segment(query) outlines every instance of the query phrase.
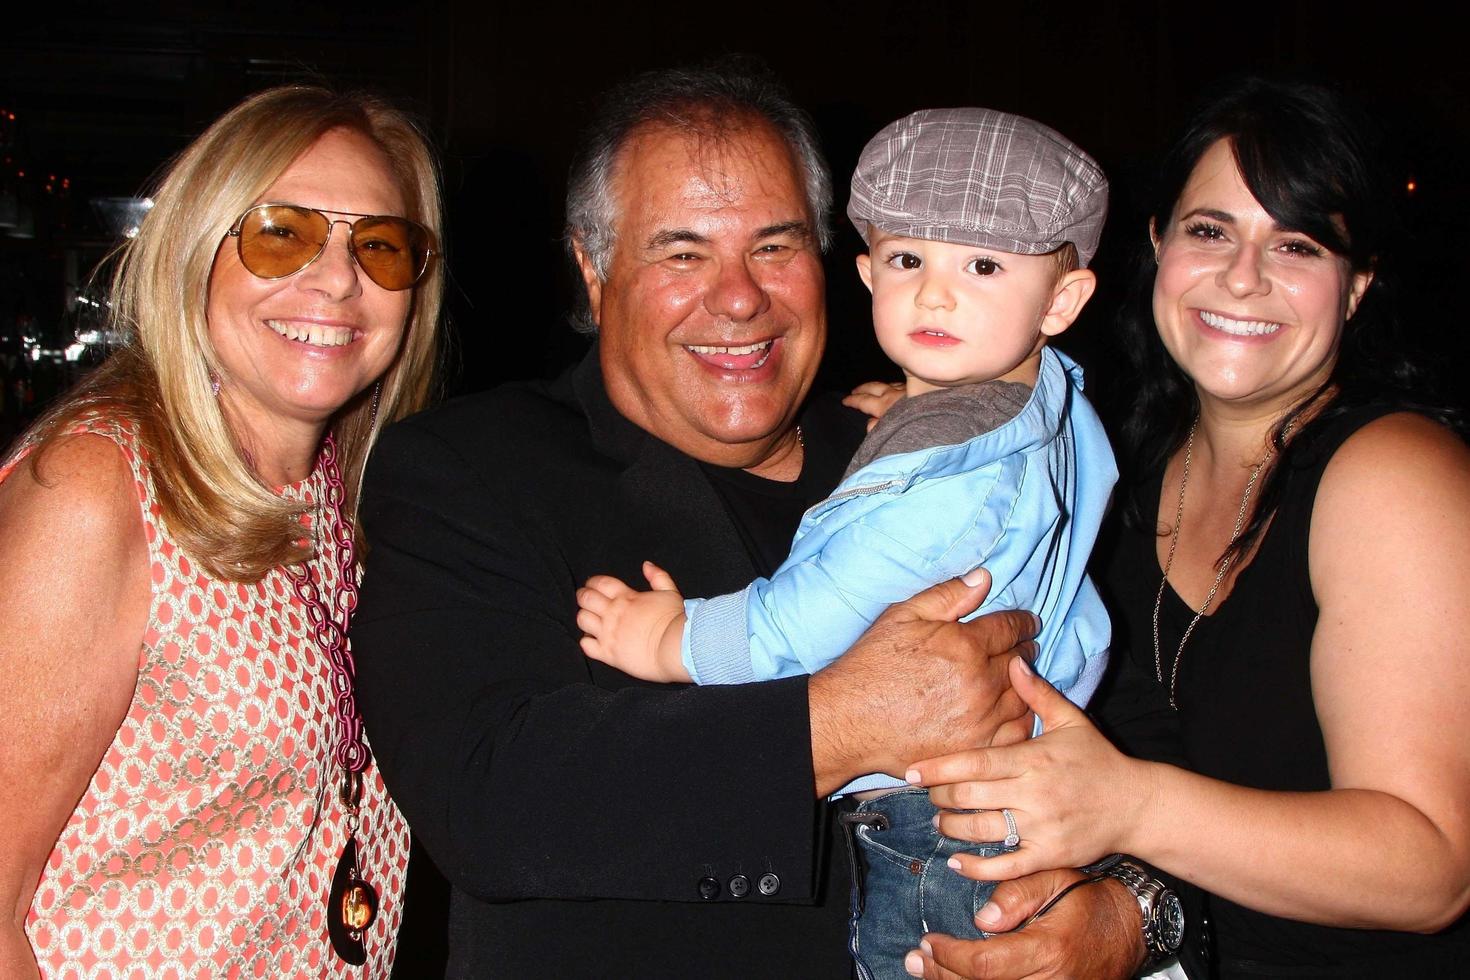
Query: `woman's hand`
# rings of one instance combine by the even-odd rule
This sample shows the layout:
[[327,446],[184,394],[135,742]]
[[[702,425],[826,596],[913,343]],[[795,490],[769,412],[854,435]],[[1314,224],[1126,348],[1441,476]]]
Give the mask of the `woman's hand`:
[[905,383],[868,382],[857,386],[841,403],[869,415],[868,430],[870,431],[890,408],[905,396]]
[[971,750],[914,764],[907,775],[910,782],[928,788],[934,804],[944,810],[938,818],[938,829],[950,838],[986,842],[1004,840],[1008,830],[1001,809],[1010,809],[1022,842],[1015,851],[990,858],[961,854],[949,861],[954,870],[976,880],[1006,880],[1048,869],[1080,866],[1120,850],[1135,854],[1129,834],[1144,823],[1140,818],[1153,796],[1149,783],[1153,767],[1120,753],[1074,705],[1018,658],[1009,668],[1013,688],[1042,721],[1045,734],[1010,747]]

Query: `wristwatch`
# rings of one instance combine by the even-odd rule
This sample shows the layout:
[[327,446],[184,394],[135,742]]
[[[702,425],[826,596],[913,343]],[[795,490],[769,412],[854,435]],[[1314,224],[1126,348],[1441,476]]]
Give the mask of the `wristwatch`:
[[1146,869],[1128,860],[1117,859],[1096,870],[1100,873],[1115,878],[1124,884],[1137,900],[1142,914],[1142,930],[1147,956],[1145,967],[1150,966],[1176,955],[1183,941],[1184,916],[1181,902],[1177,894],[1163,883],[1152,877]]

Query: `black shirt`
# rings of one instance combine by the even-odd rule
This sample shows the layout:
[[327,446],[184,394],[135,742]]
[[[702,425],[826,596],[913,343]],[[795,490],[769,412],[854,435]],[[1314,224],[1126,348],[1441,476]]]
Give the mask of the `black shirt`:
[[[1167,685],[1181,637],[1196,613],[1169,587],[1160,604],[1159,667],[1155,662],[1151,619],[1161,575],[1156,549],[1157,535],[1150,530],[1120,529],[1099,575],[1114,620],[1113,675],[1091,704],[1103,728],[1125,750],[1140,757],[1178,763],[1195,772],[1239,785],[1275,791],[1320,791],[1331,787],[1322,733],[1312,701],[1310,650],[1318,613],[1309,575],[1307,545],[1316,490],[1332,455],[1352,433],[1393,408],[1371,405],[1327,422],[1297,448],[1280,503],[1252,561],[1241,572],[1230,594],[1199,622],[1180,656],[1177,686],[1178,713],[1167,706]],[[1470,961],[1470,933],[1465,920],[1438,936],[1328,927],[1263,914],[1217,897],[1198,896],[1208,906],[1219,977],[1460,977]],[[1200,905],[1195,902],[1183,959],[1192,976],[1208,977],[1198,951]],[[1143,492],[1145,500],[1158,500],[1162,475],[1154,475]]]
[[700,464],[724,505],[753,563],[763,578],[772,575],[788,555],[793,538],[805,511],[828,496],[838,483],[852,455],[855,437],[861,440],[864,417],[855,412],[844,414],[807,410],[799,421],[804,457],[801,475],[793,482],[767,480],[741,470]]

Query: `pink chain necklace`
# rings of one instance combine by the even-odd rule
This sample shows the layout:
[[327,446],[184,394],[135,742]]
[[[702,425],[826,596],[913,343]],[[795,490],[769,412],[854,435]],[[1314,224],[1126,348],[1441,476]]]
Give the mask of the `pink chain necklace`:
[[336,460],[336,445],[333,436],[328,434],[322,447],[319,463],[324,485],[320,516],[337,547],[338,587],[334,605],[340,607],[340,619],[329,610],[320,595],[320,573],[312,562],[300,568],[288,567],[286,571],[306,609],[309,624],[317,641],[328,655],[331,665],[331,683],[339,736],[334,753],[336,763],[348,773],[360,773],[369,762],[369,753],[362,735],[362,720],[355,703],[355,665],[347,640],[347,629],[356,606],[358,594],[353,526],[341,512],[345,488]]
[[371,757],[363,737],[363,723],[355,701],[355,665],[347,640],[348,625],[357,604],[358,590],[353,527],[342,512],[345,488],[337,462],[337,446],[330,432],[323,443],[319,461],[324,495],[317,516],[336,545],[338,581],[333,610],[328,608],[321,595],[325,582],[316,562],[284,569],[306,611],[308,622],[317,642],[328,655],[339,738],[334,750],[334,760],[344,774],[337,794],[347,812],[346,831],[347,839],[336,869],[328,899],[327,931],[334,949],[345,962],[360,966],[367,958],[362,936],[377,916],[378,898],[375,889],[361,877],[357,863],[355,832],[358,826],[363,772]]

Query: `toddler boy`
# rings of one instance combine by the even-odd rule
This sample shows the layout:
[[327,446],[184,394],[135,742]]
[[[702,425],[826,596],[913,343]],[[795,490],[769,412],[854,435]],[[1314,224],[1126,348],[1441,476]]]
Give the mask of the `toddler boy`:
[[[804,515],[788,559],[771,577],[725,597],[685,600],[662,568],[644,566],[652,591],[638,593],[614,578],[595,576],[578,595],[586,655],[648,680],[742,683],[817,671],[840,656],[890,603],[983,566],[992,576],[991,592],[981,609],[1029,608],[1041,618],[1036,670],[1079,705],[1092,696],[1105,665],[1110,623],[1085,568],[1117,472],[1098,417],[1081,394],[1081,369],[1046,343],[1071,325],[1096,288],[1089,269],[1106,214],[1107,180],[1093,160],[1059,134],[1026,118],[982,108],[918,111],[884,128],[864,149],[852,181],[848,214],[870,249],[857,259],[859,274],[872,293],[874,326],[880,346],[905,374],[904,394],[870,431],[835,492]],[[852,947],[861,977],[904,977],[903,956],[926,931],[977,936],[973,918],[994,885],[961,878],[943,865],[956,850],[994,854],[1006,845],[963,844],[938,835],[927,793],[876,773],[841,790],[863,800],[846,820],[862,850],[861,893],[855,890]],[[1006,810],[1009,847],[1020,838]]]

